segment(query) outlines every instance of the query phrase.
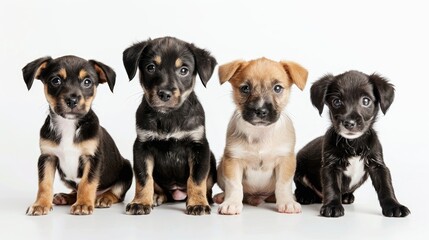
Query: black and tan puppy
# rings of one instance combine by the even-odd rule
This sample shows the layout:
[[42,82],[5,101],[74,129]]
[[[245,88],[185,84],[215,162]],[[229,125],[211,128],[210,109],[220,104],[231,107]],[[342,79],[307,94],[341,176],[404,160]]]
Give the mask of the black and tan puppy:
[[[113,140],[106,130],[100,126],[97,116],[91,109],[91,105],[96,93],[96,89],[99,83],[107,83],[112,91],[115,83],[115,72],[109,67],[99,62],[92,60],[88,61],[74,56],[66,56],[58,58],[44,57],[29,63],[23,69],[23,76],[28,89],[32,86],[34,79],[39,79],[43,82],[45,95],[49,105],[49,113],[40,132],[40,144],[41,154],[38,162],[39,186],[36,202],[26,210],[28,215],[46,215],[52,208],[52,204],[61,205],[72,205],[70,214],[81,215],[87,215],[93,212],[94,207],[104,208],[109,207],[114,203],[123,201],[124,197],[132,182],[132,169],[129,161],[121,156]],[[57,168],[62,181],[73,191],[69,194],[61,193],[53,195],[53,182],[56,169]]]
[[140,71],[140,82],[144,92],[142,101],[136,113],[136,122],[137,138],[134,145],[134,169],[136,180],[136,196],[126,208],[126,213],[136,215],[149,214],[153,206],[159,205],[167,201],[175,201],[186,200],[186,214],[199,215],[211,213],[209,204],[212,200],[212,187],[216,180],[216,164],[214,156],[210,151],[205,132],[205,116],[204,111],[194,92],[194,88],[197,73],[205,87],[209,80],[216,64],[216,60],[206,51],[186,42],[170,37],[164,37],[137,43],[125,50],[123,54],[123,59],[130,81],[135,75],[138,68]]
[[326,217],[337,217],[345,215],[342,204],[351,204],[354,200],[353,192],[366,181],[369,175],[377,192],[383,215],[390,217],[406,217],[410,212],[407,207],[400,204],[395,197],[389,170],[385,164],[383,158],[382,147],[372,126],[376,120],[379,109],[385,114],[394,100],[394,87],[378,74],[367,75],[356,71],[350,71],[336,76],[328,75],[315,82],[311,88],[311,100],[313,105],[322,113],[324,105],[328,105],[332,125],[324,136],[317,138],[305,146],[297,155],[297,168],[295,178],[296,188],[295,193],[297,201],[302,204],[323,203],[320,214]]

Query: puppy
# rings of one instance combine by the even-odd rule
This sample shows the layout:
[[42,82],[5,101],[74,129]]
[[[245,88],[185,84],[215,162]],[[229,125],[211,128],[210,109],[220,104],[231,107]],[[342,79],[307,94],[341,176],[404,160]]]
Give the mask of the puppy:
[[153,206],[157,206],[168,201],[181,201],[186,199],[186,213],[192,215],[210,214],[209,202],[212,203],[212,187],[216,180],[216,160],[210,150],[205,131],[205,116],[203,108],[194,92],[197,73],[205,87],[209,80],[217,62],[208,51],[198,48],[192,44],[170,37],[165,37],[141,42],[133,45],[123,52],[123,61],[130,80],[135,76],[137,69],[140,69],[140,83],[144,92],[142,101],[136,112],[136,122],[137,138],[134,144],[134,169],[136,180],[136,194],[131,203],[126,206],[126,213],[134,215],[149,214]]
[[355,71],[351,71],[335,76],[329,74],[314,83],[311,88],[311,101],[321,114],[325,104],[329,107],[332,124],[324,136],[315,139],[305,146],[297,155],[297,168],[294,180],[296,184],[295,194],[298,202],[305,204],[318,203],[323,202],[320,212],[321,216],[330,217],[344,216],[344,209],[342,204],[351,204],[354,200],[353,192],[365,182],[369,175],[377,192],[383,215],[390,217],[405,217],[410,213],[409,209],[398,202],[394,193],[389,170],[385,164],[383,158],[382,147],[373,126],[380,108],[384,115],[394,100],[394,87],[383,78],[376,74],[368,75]]
[[301,213],[301,206],[294,199],[292,192],[292,180],[296,165],[294,150],[295,142],[295,134],[293,125],[285,110],[289,98],[291,86],[295,83],[301,91],[306,83],[308,71],[294,62],[277,62],[264,58],[250,61],[235,61],[219,67],[219,77],[221,85],[229,80],[233,88],[233,99],[237,107],[229,123],[227,134],[226,145],[223,156],[218,167],[218,184],[224,192],[215,196],[215,202],[221,203],[218,210],[220,214],[240,214],[243,207],[242,201],[255,206],[265,201],[276,202],[278,212],[286,213]]
[[[52,204],[61,205],[71,205],[71,214],[80,215],[87,215],[93,212],[94,206],[100,208],[108,208],[114,203],[123,201],[124,197],[132,182],[132,169],[129,161],[121,156],[113,140],[106,130],[99,125],[99,121],[96,115],[91,109],[91,105],[94,98],[98,84],[107,82],[112,92],[115,82],[115,73],[110,67],[94,60],[87,61],[75,56],[64,56],[56,59],[49,57],[40,58],[26,65],[23,69],[23,76],[28,89],[32,86],[34,79],[40,79],[44,85],[44,92],[49,105],[49,113],[40,132],[40,144],[41,154],[38,161],[38,173],[39,183],[36,202],[26,210],[28,215],[46,215],[52,208]],[[61,180],[73,191],[69,194],[61,193],[53,195],[53,182],[56,169],[58,170]]]

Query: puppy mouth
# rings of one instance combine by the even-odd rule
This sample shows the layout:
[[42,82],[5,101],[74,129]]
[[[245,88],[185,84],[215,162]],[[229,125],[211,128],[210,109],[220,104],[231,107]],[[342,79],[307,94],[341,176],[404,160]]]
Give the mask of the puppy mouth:
[[265,120],[257,119],[253,119],[255,120],[247,121],[254,126],[268,126],[272,124],[273,122]]
[[364,131],[352,131],[347,129],[341,125],[339,131],[338,131],[341,136],[348,139],[355,139],[361,137],[364,133]]

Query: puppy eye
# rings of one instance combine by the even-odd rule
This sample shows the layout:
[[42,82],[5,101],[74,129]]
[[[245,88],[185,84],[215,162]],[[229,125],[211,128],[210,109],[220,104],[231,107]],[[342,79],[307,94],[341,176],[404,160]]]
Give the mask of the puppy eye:
[[155,72],[156,66],[155,68],[155,64],[151,63],[152,64],[148,64],[146,67],[147,72],[151,73]]
[[185,76],[188,75],[189,71],[190,70],[186,67],[182,67],[179,69],[179,73],[181,76]]
[[273,92],[280,93],[282,92],[284,88],[280,85],[275,85],[273,90],[275,91]]
[[59,77],[55,77],[51,79],[50,82],[52,86],[56,87],[60,86],[62,82],[60,78]]
[[335,108],[340,108],[343,104],[343,103],[340,99],[336,98],[332,100],[332,106]]
[[93,83],[93,81],[91,79],[87,78],[85,78],[82,82],[82,87],[87,88],[88,88],[92,87]]
[[248,94],[250,91],[250,86],[248,85],[244,85],[240,87],[240,92],[245,93],[243,94]]
[[369,98],[365,97],[362,99],[362,105],[365,106],[369,106],[371,104],[371,100]]

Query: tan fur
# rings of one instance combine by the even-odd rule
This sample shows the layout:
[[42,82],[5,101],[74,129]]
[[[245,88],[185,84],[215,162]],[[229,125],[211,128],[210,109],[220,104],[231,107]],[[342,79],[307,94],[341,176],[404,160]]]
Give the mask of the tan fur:
[[71,206],[70,213],[76,215],[85,215],[92,214],[94,208],[96,197],[96,193],[99,181],[99,176],[95,176],[91,182],[88,178],[90,170],[90,165],[89,161],[84,163],[84,168],[81,182],[79,184],[77,191],[77,198],[76,203]]
[[207,198],[206,199],[207,187],[207,182],[202,180],[200,184],[195,183],[191,178],[189,178],[187,184],[187,193],[188,197],[187,201],[187,205],[191,206],[200,205],[204,205],[204,206],[208,205]]
[[45,62],[41,64],[36,71],[35,74],[34,78],[37,79],[41,78],[40,77],[41,71],[46,68],[47,62]]
[[46,161],[44,168],[44,175],[43,179],[39,183],[37,197],[35,203],[27,210],[27,214],[34,215],[46,215],[52,209],[53,193],[53,184],[55,173],[56,167],[52,161]]
[[[95,63],[94,67],[99,77],[99,83],[106,83],[107,81],[107,77],[105,73],[101,67],[100,67],[96,64]],[[83,71],[85,70],[81,70],[81,72]],[[82,77],[81,79],[83,79]]]
[[[219,67],[219,75],[221,83],[229,81],[233,88],[233,97],[237,108],[232,117],[228,127],[225,151],[218,168],[218,184],[224,191],[225,200],[219,207],[220,214],[240,214],[242,207],[242,201],[255,205],[259,204],[259,200],[272,199],[277,196],[277,205],[278,211],[291,213],[300,212],[300,205],[294,201],[291,186],[296,164],[294,151],[295,143],[295,132],[292,122],[286,114],[284,109],[288,102],[291,87],[294,82],[300,88],[304,87],[306,80],[306,70],[297,64],[289,62],[276,62],[265,58],[261,58],[247,62],[238,60]],[[275,109],[281,112],[281,116],[276,122],[266,126],[254,126],[243,119],[241,112],[250,98],[262,98],[271,100]],[[240,93],[240,87],[244,84],[252,85],[252,90],[247,96]],[[273,91],[273,87],[278,84],[284,88],[282,93],[278,94]],[[217,199],[222,199],[222,195]]]
[[100,195],[96,197],[95,207],[100,208],[107,208],[111,206],[113,204],[120,202],[120,199],[113,193],[109,190],[110,191],[105,192]]
[[158,56],[158,55],[153,58],[155,59],[153,59],[156,64],[159,65],[161,64],[161,56]]
[[178,58],[177,58],[175,62],[175,67],[178,68],[182,66],[183,64],[183,63],[182,59]]
[[67,77],[67,73],[65,68],[61,68],[58,72],[58,74],[62,79],[66,79]]
[[[95,153],[97,149],[99,144],[99,138],[96,138],[87,140],[74,145],[80,149],[82,155],[95,155]],[[52,149],[58,147],[58,144],[50,140],[41,138],[39,143],[42,155],[43,154],[52,154]]]
[[147,168],[147,173],[146,171],[147,177],[146,183],[143,187],[136,178],[135,184],[136,182],[136,187],[135,196],[131,203],[132,204],[139,204],[151,206],[153,205],[154,187],[154,182],[152,174],[153,173],[154,161],[155,160],[151,159],[147,161],[146,160]]
[[[81,80],[82,80],[88,76],[88,72],[84,69],[81,69],[79,72],[78,78]],[[104,72],[96,65],[95,64],[95,68],[98,74],[99,74],[99,76],[101,71],[104,75]],[[99,70],[96,69],[98,68]]]

